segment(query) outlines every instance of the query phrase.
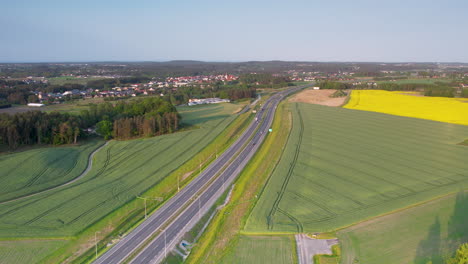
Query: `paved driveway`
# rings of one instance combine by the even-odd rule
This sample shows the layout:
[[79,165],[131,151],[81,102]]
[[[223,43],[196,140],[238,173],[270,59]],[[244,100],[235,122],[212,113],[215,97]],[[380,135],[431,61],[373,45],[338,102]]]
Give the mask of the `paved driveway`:
[[337,244],[338,244],[338,239],[313,239],[304,234],[295,235],[297,246],[299,264],[313,264],[313,256],[319,254],[326,254],[331,255],[332,253],[331,246]]

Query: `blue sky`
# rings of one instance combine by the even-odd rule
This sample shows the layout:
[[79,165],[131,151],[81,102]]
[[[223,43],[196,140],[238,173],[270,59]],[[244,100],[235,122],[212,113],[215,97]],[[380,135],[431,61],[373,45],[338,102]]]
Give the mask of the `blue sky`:
[[211,61],[286,60],[313,61],[384,61],[389,62],[412,61],[437,62],[468,62],[468,0],[427,1],[415,0],[400,1],[356,0],[299,0],[279,1],[247,0],[227,1],[201,0],[132,0],[98,0],[62,1],[44,0],[0,0],[1,13],[0,20],[0,62],[77,61],[160,61],[184,59]]

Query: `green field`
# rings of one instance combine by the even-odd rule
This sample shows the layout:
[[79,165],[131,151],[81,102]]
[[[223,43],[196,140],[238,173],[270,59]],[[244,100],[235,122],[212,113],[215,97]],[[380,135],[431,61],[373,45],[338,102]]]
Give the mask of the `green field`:
[[178,106],[177,109],[179,112],[183,114],[183,123],[191,125],[197,125],[209,121],[227,118],[229,116],[234,112],[244,107],[245,103],[241,104],[229,103],[223,103],[219,104],[214,104],[191,106]]
[[65,244],[67,242],[64,240],[15,240],[11,241],[0,241],[0,264],[25,263],[36,263],[40,261],[48,255],[52,251],[56,250]]
[[[0,205],[0,237],[62,237],[75,235],[103,217],[119,208],[146,190],[158,183],[173,171],[186,162],[206,146],[231,123],[235,116],[225,114],[232,109],[236,109],[237,105],[225,104],[220,108],[214,111],[214,116],[218,113],[225,117],[198,124],[202,128],[152,138],[123,141],[112,141],[95,155],[92,170],[82,179],[68,186],[29,198]],[[27,151],[17,155],[27,155]],[[201,110],[206,106],[198,106]]]
[[441,264],[446,257],[452,255],[461,243],[468,241],[468,193],[460,193],[452,195],[395,213],[364,222],[338,232],[338,237],[341,242],[343,253],[342,264],[361,263],[377,263],[382,264],[405,263],[424,264],[428,263]]
[[67,182],[79,176],[85,169],[88,163],[88,156],[104,142],[100,140],[90,140],[79,146],[53,147],[42,148],[0,156],[0,166],[2,169],[2,173],[0,177],[0,202],[2,202],[50,188]]
[[394,81],[377,81],[377,83],[387,83],[406,84],[434,84],[437,82],[445,83],[449,83],[452,81],[448,79],[434,79],[426,78],[422,78],[420,79],[398,79]]
[[251,264],[263,263],[288,264],[294,263],[295,255],[296,253],[293,246],[295,242],[294,237],[290,236],[247,236],[241,235],[234,248],[222,259],[221,263],[230,264],[236,263]]
[[468,126],[457,125],[426,120],[395,116],[377,113],[298,103],[293,105],[293,129],[280,162],[271,177],[247,222],[245,229],[249,232],[277,231],[282,232],[321,232],[334,230],[394,210],[468,187],[468,148],[457,144],[463,141],[468,136]]

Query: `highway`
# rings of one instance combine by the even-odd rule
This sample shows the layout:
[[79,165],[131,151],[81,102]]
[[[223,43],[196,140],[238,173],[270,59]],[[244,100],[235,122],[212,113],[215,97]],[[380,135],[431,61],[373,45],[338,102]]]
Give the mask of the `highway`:
[[[218,159],[213,162],[197,177],[178,193],[170,199],[153,214],[106,252],[99,257],[94,263],[121,263],[132,255],[133,259],[130,263],[158,263],[162,261],[167,253],[176,245],[183,235],[193,227],[203,215],[215,202],[234,180],[254,154],[268,132],[272,122],[277,105],[284,97],[308,86],[299,86],[275,94],[266,101],[261,110],[256,113],[256,117],[244,132]],[[134,257],[135,251],[141,248],[145,242],[154,235],[154,239],[145,246],[141,252]]]

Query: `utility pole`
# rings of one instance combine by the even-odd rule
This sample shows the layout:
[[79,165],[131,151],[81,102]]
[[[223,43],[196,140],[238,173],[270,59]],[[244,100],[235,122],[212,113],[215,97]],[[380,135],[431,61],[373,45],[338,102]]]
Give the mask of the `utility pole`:
[[167,241],[166,234],[166,230],[164,230],[160,229],[160,231],[164,233],[164,250],[165,258],[167,258]]
[[223,182],[223,191],[227,190],[226,189],[225,184],[225,178],[224,174],[222,174]]
[[200,222],[201,216],[201,202],[200,197],[201,199],[201,193],[198,197],[199,204],[198,202],[199,206],[199,208],[198,212],[199,220]]
[[96,260],[98,255],[97,246],[97,233],[100,233],[100,231],[96,231],[95,234],[95,258]]

